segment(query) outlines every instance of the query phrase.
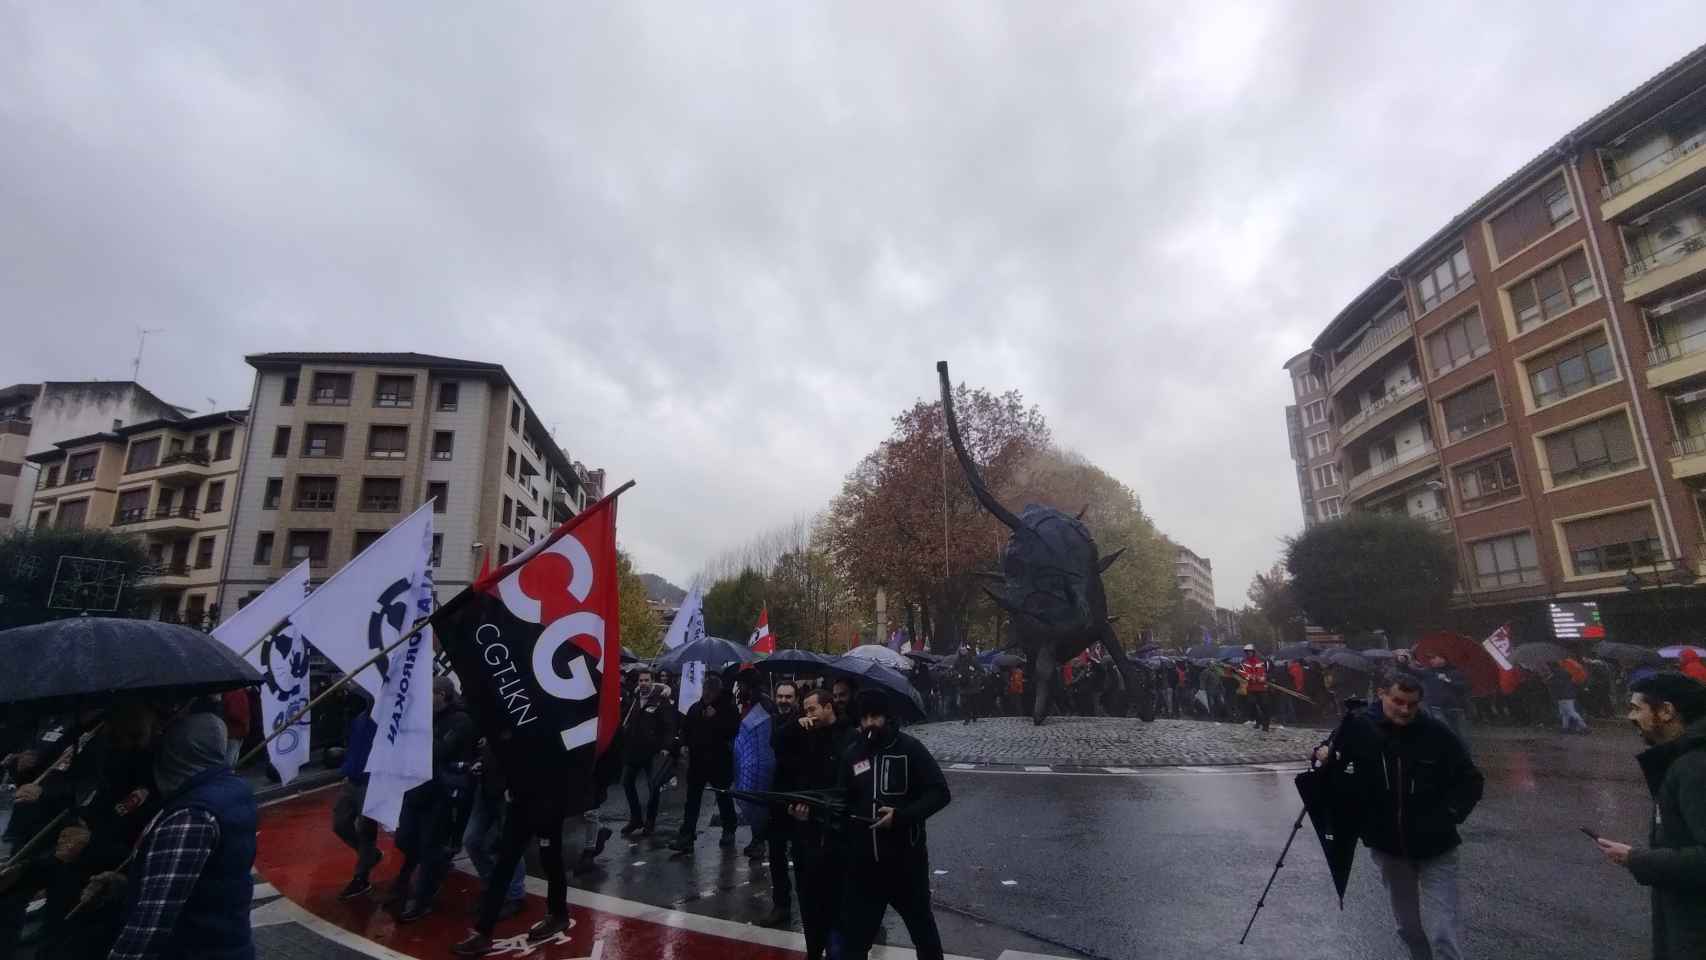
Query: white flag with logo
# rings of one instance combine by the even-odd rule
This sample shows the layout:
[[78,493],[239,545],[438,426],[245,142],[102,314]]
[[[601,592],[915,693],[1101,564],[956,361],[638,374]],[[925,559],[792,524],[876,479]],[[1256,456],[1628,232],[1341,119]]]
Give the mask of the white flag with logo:
[[664,648],[672,650],[705,637],[705,631],[701,592],[696,586],[691,591],[679,609],[664,640]]
[[1508,657],[1511,647],[1510,627],[1507,623],[1496,630],[1483,641],[1483,646],[1503,671],[1515,669]]
[[[397,641],[415,620],[416,598],[423,562],[422,543],[430,544],[432,528],[432,505],[430,501],[403,520],[319,586],[291,617],[296,633],[346,673],[354,672],[377,653]],[[354,680],[374,698],[379,698],[388,667],[387,663],[363,668]]]
[[[309,564],[306,560],[221,623],[211,635],[241,656],[248,650],[246,660],[260,672],[264,680],[260,695],[263,731],[270,734],[294,714],[301,712],[309,700],[309,653],[290,625],[257,645],[266,632],[285,620],[302,604],[308,592]],[[289,730],[268,743],[268,754],[283,783],[290,783],[310,754],[310,718],[305,711]]]
[[691,707],[701,699],[706,666],[703,661],[691,661],[681,665],[678,707],[681,714],[685,715]]
[[[393,830],[398,829],[404,793],[432,778],[433,726],[432,722],[433,644],[431,628],[425,628],[390,652],[382,688],[373,706],[371,716],[377,728],[366,768],[369,778],[362,813]],[[404,630],[432,614],[434,600],[430,564],[432,533],[430,512],[417,547],[417,570]]]

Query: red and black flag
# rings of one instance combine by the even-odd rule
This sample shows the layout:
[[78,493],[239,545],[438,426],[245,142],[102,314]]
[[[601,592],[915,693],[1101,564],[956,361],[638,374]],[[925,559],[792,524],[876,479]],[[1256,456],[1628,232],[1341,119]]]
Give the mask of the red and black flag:
[[463,695],[484,734],[502,759],[512,784],[526,790],[531,781],[544,786],[591,769],[595,758],[607,750],[619,727],[620,639],[616,542],[616,497],[620,489],[556,529],[542,541],[493,572],[487,573],[434,614],[433,625],[439,642],[461,682]]

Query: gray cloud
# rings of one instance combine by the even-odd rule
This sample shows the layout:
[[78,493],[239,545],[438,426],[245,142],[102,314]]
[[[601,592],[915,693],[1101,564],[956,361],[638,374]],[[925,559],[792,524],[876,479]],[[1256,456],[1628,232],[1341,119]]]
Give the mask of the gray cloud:
[[1706,19],[1698,3],[1658,0],[1623,18],[1594,3],[1432,4],[1424,12],[1353,3],[1250,4],[1187,12],[1175,4],[741,4],[405,5],[98,11],[63,4],[14,7],[0,37],[0,303],[8,328],[0,381],[126,375],[137,325],[167,329],[150,341],[142,379],[178,403],[239,405],[249,394],[243,353],[272,349],[416,349],[506,364],[572,455],[641,481],[624,513],[624,538],[644,566],[681,580],[719,548],[824,502],[901,407],[931,392],[932,361],[950,358],[959,377],[994,388],[1017,388],[1044,408],[1059,438],[1128,481],[1167,531],[1215,560],[1220,602],[1233,603],[1299,522],[1280,414],[1290,388],[1278,366],[1351,296],[1481,192],[1580,120],[1695,45]]

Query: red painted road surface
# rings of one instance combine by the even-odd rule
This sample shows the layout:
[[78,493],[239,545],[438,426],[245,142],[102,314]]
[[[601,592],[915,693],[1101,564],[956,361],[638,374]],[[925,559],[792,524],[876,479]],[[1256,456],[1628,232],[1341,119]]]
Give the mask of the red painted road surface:
[[[460,871],[451,871],[433,914],[415,923],[400,926],[380,905],[379,895],[341,904],[336,897],[353,871],[355,855],[330,832],[331,812],[337,791],[325,790],[281,802],[262,811],[256,867],[266,881],[299,906],[328,923],[407,957],[442,958],[451,956],[449,947],[470,932],[469,914],[479,892],[476,879]],[[797,960],[802,952],[692,930],[571,904],[572,930],[544,944],[527,945],[525,929],[545,914],[544,898],[529,893],[527,912],[499,925],[493,957],[526,957],[532,960],[746,960]],[[381,840],[386,857],[373,876],[376,889],[382,896],[402,861],[388,837]]]

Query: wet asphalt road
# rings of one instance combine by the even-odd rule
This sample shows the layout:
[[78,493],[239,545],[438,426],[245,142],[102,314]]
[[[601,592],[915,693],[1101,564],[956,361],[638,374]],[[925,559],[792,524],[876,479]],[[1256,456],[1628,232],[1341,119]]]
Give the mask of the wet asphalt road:
[[[1267,772],[1194,772],[1161,767],[1132,777],[949,771],[954,803],[929,826],[938,913],[949,952],[993,958],[1004,948],[1092,958],[1164,960],[1401,957],[1377,873],[1361,851],[1340,913],[1324,863],[1308,826],[1300,833],[1246,947],[1236,943],[1299,809],[1290,776]],[[1542,729],[1489,731],[1477,737],[1477,759],[1489,779],[1486,797],[1466,824],[1461,877],[1466,947],[1472,957],[1595,959],[1646,955],[1649,917],[1646,894],[1622,870],[1606,863],[1577,827],[1588,826],[1611,838],[1644,841],[1649,804],[1632,757],[1641,745],[1627,728],[1607,723],[1591,737],[1560,737]],[[693,912],[754,921],[769,905],[766,874],[704,832],[696,859],[684,862],[649,844],[613,843],[602,870],[576,885]],[[892,913],[888,926],[891,943],[909,943]],[[677,801],[667,803],[661,825],[675,823]],[[605,810],[626,810],[617,794]]]

